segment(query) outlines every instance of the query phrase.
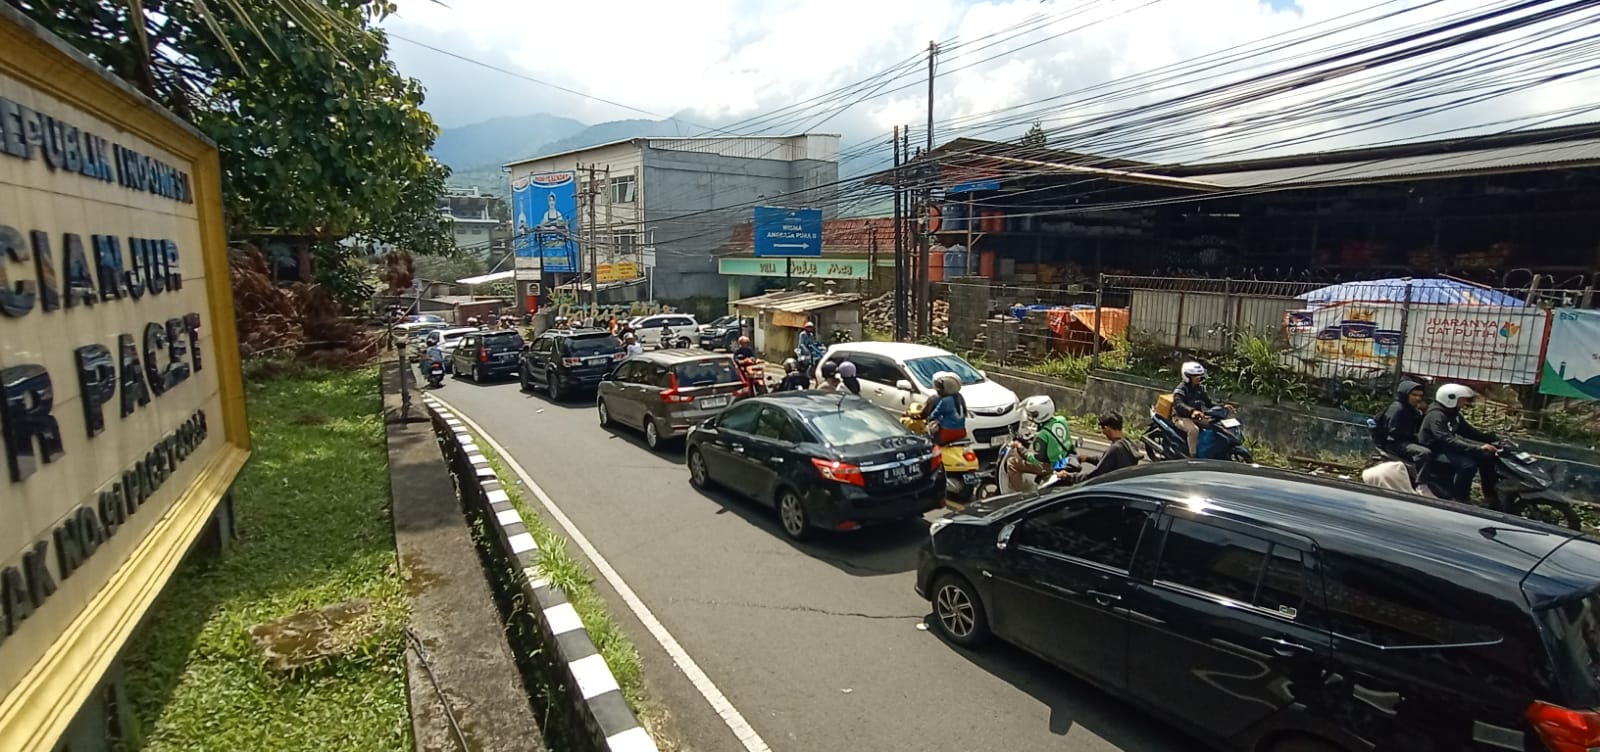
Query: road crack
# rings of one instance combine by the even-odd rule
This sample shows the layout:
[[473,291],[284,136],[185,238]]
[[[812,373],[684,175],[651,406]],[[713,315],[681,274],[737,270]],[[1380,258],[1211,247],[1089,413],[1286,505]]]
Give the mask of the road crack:
[[874,614],[852,611],[842,611],[808,606],[767,604],[748,602],[686,598],[671,598],[676,602],[703,605],[732,607],[779,611],[810,613],[832,616],[858,618],[873,620],[921,620],[925,614]]

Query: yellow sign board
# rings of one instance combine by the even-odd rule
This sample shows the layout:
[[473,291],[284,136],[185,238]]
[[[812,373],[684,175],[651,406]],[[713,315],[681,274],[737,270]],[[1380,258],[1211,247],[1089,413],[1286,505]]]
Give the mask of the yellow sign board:
[[637,264],[633,262],[617,262],[619,263],[598,264],[596,277],[599,283],[626,281],[636,279],[640,277]]
[[220,197],[217,149],[197,132],[5,7],[0,9],[0,188],[0,452],[0,750],[51,750],[208,520],[249,454]]

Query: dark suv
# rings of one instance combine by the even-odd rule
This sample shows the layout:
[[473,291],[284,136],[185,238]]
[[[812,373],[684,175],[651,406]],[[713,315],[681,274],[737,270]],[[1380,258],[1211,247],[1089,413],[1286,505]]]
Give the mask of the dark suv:
[[1251,752],[1337,752],[1347,750],[1582,750],[1600,747],[1600,542],[1557,527],[1467,506],[1426,500],[1349,483],[1213,461],[1186,461],[1131,468],[1061,493],[996,497],[934,522],[918,563],[917,591],[933,603],[932,625],[947,641],[974,648],[992,635],[1018,645],[1221,746]]
[[531,391],[538,385],[543,386],[552,400],[560,401],[573,391],[594,388],[625,355],[622,343],[608,331],[597,329],[549,330],[538,336],[523,354],[520,371],[520,380],[523,391]]
[[468,375],[476,384],[492,378],[509,376],[517,372],[518,359],[524,344],[522,337],[515,330],[496,330],[470,333],[462,337],[460,342],[450,355],[452,370],[457,375]]

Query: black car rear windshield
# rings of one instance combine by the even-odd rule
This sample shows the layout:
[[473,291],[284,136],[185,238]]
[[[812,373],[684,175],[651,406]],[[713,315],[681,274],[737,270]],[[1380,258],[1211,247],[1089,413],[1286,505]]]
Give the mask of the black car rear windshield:
[[724,358],[693,361],[682,363],[672,367],[680,387],[690,387],[739,382],[740,378],[731,360]]
[[1543,624],[1563,687],[1573,697],[1565,698],[1567,702],[1588,707],[1600,700],[1600,594],[1592,593],[1560,604],[1538,612],[1540,620]]
[[622,351],[623,347],[621,343],[615,336],[608,334],[597,334],[567,338],[562,342],[562,352],[568,355],[579,357],[595,355],[611,354]]
[[508,331],[487,333],[483,335],[484,346],[492,350],[520,349],[523,343],[521,336],[517,332]]
[[813,414],[808,421],[824,442],[832,446],[840,447],[876,441],[893,436],[905,435],[910,432],[887,412],[874,406],[846,407],[838,412]]

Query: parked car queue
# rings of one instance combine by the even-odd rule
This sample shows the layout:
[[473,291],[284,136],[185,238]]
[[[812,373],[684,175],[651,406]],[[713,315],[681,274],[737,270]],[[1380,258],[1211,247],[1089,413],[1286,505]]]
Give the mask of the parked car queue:
[[[1570,530],[1470,506],[1403,495],[1357,484],[1219,461],[1187,460],[1130,467],[1078,486],[989,498],[932,522],[919,556],[915,589],[930,605],[932,630],[959,650],[981,650],[994,639],[1011,643],[1222,748],[1255,752],[1341,752],[1359,750],[1586,750],[1600,747],[1600,543]],[[652,450],[681,439],[690,482],[697,488],[723,487],[774,509],[781,533],[794,540],[920,517],[943,504],[945,486],[938,447],[893,418],[900,405],[922,397],[919,359],[944,355],[857,342],[826,354],[867,361],[862,380],[884,386],[888,404],[863,396],[813,390],[753,396],[731,355],[688,349],[648,350],[629,355],[609,333],[559,331],[542,334],[523,351],[518,371],[526,389],[542,385],[555,400],[592,387],[602,427],[639,432]],[[982,372],[962,379],[962,391],[984,384]]]

